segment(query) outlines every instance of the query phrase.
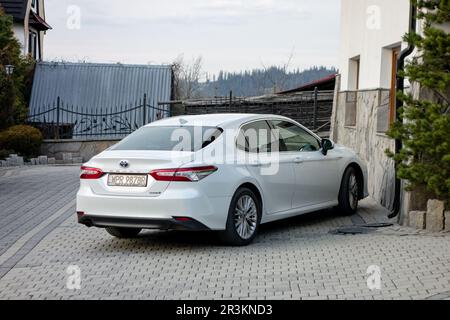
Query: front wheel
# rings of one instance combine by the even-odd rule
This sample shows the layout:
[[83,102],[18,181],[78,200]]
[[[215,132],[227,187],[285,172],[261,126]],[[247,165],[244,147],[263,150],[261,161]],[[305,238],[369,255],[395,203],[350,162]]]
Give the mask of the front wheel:
[[228,214],[228,217],[225,231],[220,234],[222,239],[226,244],[234,246],[244,246],[249,245],[253,241],[257,234],[261,220],[262,212],[262,205],[254,192],[246,188],[240,188],[235,194],[232,199]]
[[343,178],[339,195],[339,203],[338,210],[340,214],[349,216],[350,215],[356,214],[358,208],[360,187],[358,181],[356,172],[354,168],[350,167],[345,171]]
[[107,227],[106,230],[109,234],[117,238],[122,239],[128,239],[137,237],[138,235],[142,230],[143,229],[133,228],[125,228],[111,227]]

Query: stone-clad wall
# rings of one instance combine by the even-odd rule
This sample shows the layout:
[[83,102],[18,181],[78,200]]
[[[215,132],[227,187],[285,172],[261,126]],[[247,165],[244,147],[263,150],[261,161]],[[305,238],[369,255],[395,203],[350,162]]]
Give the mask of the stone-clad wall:
[[[387,149],[394,150],[395,142],[384,134],[377,132],[382,126],[377,123],[379,118],[386,121],[386,117],[382,113],[386,112],[385,103],[388,92],[385,90],[370,90],[350,93],[352,98],[350,99],[356,99],[356,108],[349,108],[349,99],[348,92],[341,92],[336,95],[333,116],[332,132],[331,137],[336,143],[341,144],[353,149],[359,154],[361,158],[367,162],[369,175],[368,180],[369,190],[370,196],[388,209],[392,209],[394,200],[395,180],[394,162],[386,156],[385,151]],[[356,126],[345,126],[349,121],[349,112],[353,113],[356,109]],[[350,114],[354,121],[354,114]]]
[[80,157],[85,162],[89,161],[91,158],[105,150],[120,141],[118,140],[98,140],[94,141],[72,140],[48,140],[43,143],[41,149],[41,153],[46,155],[49,157],[53,157],[59,160],[63,160],[64,154],[70,154],[74,157]]

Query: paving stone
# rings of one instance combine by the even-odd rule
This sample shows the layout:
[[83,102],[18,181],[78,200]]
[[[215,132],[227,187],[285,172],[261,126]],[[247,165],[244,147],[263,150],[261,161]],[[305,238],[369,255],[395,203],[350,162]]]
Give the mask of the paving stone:
[[17,166],[18,166],[18,162],[16,158],[14,158],[8,157],[10,158],[6,158],[7,166],[12,166],[10,167]]
[[450,211],[446,211],[444,214],[445,220],[445,230],[446,232],[450,232]]
[[443,231],[444,227],[444,214],[445,206],[443,201],[435,200],[429,200],[428,203],[427,208],[426,223],[426,227],[427,231],[434,232],[439,232]]
[[83,164],[83,158],[81,157],[74,157],[73,160],[73,162],[71,163],[76,164]]
[[[59,224],[38,243],[30,247],[22,259],[2,276],[0,267],[0,299],[224,299],[313,299],[317,300],[338,299],[421,299],[450,291],[450,235],[443,233],[437,236],[429,233],[412,234],[375,232],[365,235],[347,236],[331,235],[329,231],[352,223],[351,219],[326,211],[262,226],[255,243],[247,247],[235,248],[219,245],[214,235],[176,232],[145,231],[135,240],[121,240],[113,238],[101,229],[87,228],[76,223],[75,215]],[[78,187],[79,167],[49,166],[43,167],[16,168],[20,174],[0,178],[6,182],[0,184],[0,255],[19,239],[74,198]],[[370,291],[367,286],[367,270],[372,264],[381,268],[382,290]],[[68,290],[66,286],[69,275],[66,268],[71,265],[79,266],[81,273],[81,290]],[[387,221],[387,212],[366,199],[359,207],[380,222]]]
[[409,225],[412,229],[413,228],[421,230],[424,230],[426,226],[426,212],[424,211],[411,211],[409,214]]
[[62,159],[64,164],[72,164],[73,162],[73,157],[72,153],[62,153]]
[[38,159],[39,164],[42,165],[47,165],[48,163],[48,157],[46,156],[39,156]]

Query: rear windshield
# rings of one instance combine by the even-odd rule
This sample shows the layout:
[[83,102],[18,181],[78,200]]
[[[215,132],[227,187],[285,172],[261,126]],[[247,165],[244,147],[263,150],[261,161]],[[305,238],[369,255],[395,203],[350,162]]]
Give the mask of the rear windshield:
[[223,130],[215,127],[196,127],[192,126],[176,127],[171,127],[144,127],[136,131],[111,148],[110,150],[115,150],[119,151],[124,150],[142,150],[165,151],[180,151],[195,152],[200,150],[212,143],[222,134]]

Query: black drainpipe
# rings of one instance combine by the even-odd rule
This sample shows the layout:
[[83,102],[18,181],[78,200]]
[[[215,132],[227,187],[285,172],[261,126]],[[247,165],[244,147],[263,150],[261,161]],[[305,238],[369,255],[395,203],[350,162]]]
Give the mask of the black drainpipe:
[[[405,61],[408,56],[412,54],[415,49],[414,45],[410,44],[407,48],[402,51],[399,57],[397,64],[397,80],[396,84],[397,90],[403,92],[405,87],[404,78],[399,75],[404,71]],[[396,164],[395,169],[395,191],[394,206],[393,210],[389,216],[389,218],[393,218],[398,216],[400,212],[401,206],[401,192],[402,184],[401,180],[397,176],[397,172],[398,166]],[[417,20],[417,8],[413,0],[410,0],[410,21],[409,32],[411,33],[416,32]],[[396,103],[396,116],[398,120],[400,116],[399,109],[403,106],[403,102],[397,96]],[[395,144],[395,154],[398,154],[403,147],[403,143],[400,139],[396,139]]]

